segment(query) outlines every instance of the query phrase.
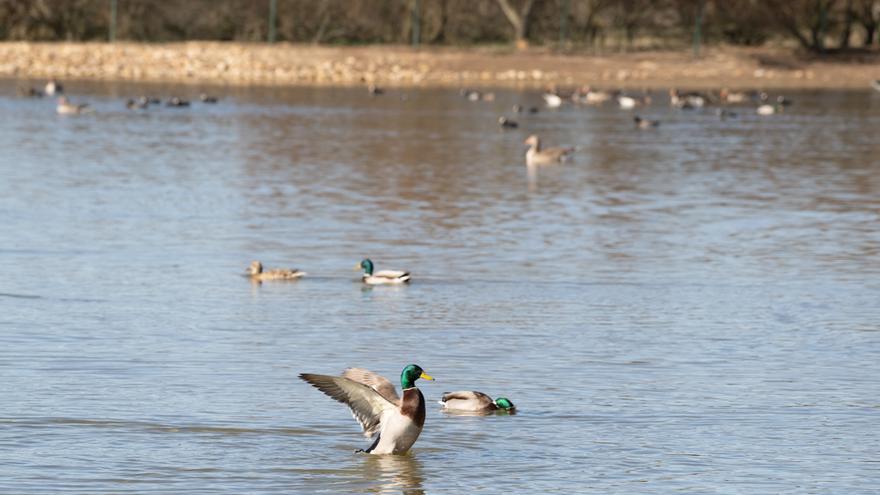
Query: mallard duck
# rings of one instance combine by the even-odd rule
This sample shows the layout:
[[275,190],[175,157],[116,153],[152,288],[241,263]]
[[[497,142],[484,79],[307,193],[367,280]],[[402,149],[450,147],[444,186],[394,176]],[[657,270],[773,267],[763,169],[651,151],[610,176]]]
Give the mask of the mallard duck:
[[449,410],[473,412],[491,412],[499,410],[511,412],[515,409],[514,405],[508,398],[500,397],[494,400],[489,396],[481,392],[475,391],[457,391],[444,393],[439,403],[442,405],[444,410]]
[[498,122],[499,126],[503,129],[513,129],[518,128],[518,123],[503,116],[498,118]]
[[383,270],[374,272],[374,263],[369,259],[363,259],[359,264],[355,266],[355,269],[363,269],[364,271],[362,278],[363,282],[370,285],[397,284],[406,283],[410,281],[410,272],[394,270]]
[[611,92],[607,91],[601,91],[593,89],[589,86],[584,86],[580,91],[580,96],[579,101],[588,104],[595,105],[604,103],[609,100],[615,95]]
[[561,96],[553,92],[548,92],[543,94],[542,95],[542,99],[543,98],[547,107],[552,108],[557,108],[561,106],[563,101]]
[[528,166],[553,164],[561,162],[565,160],[569,154],[573,152],[574,148],[567,147],[565,148],[559,147],[542,149],[540,138],[536,135],[530,135],[523,143],[530,146],[526,154],[526,162]]
[[707,95],[697,92],[683,93],[675,89],[669,89],[670,99],[670,104],[675,107],[684,109],[701,108],[709,102],[709,99]]
[[652,120],[640,117],[641,116],[635,115],[634,120],[635,126],[640,129],[649,129],[654,127],[658,127],[660,124],[660,120]]
[[264,270],[261,261],[253,261],[246,271],[246,274],[250,276],[251,279],[256,281],[279,280],[295,280],[307,275],[306,273],[297,269],[278,269]]
[[56,108],[56,112],[61,115],[68,115],[85,113],[91,110],[88,104],[73,104],[65,97],[63,96],[58,98],[58,102]]
[[145,99],[128,99],[126,103],[126,108],[133,110],[142,110],[148,108],[149,102]]
[[355,368],[346,370],[342,376],[322,375],[303,373],[299,377],[332,398],[347,405],[362,428],[366,437],[376,437],[372,445],[362,452],[374,454],[402,454],[408,451],[418,438],[424,425],[426,412],[424,396],[414,383],[419,379],[433,380],[419,365],[411,364],[402,369],[401,376],[402,398],[398,397],[393,385],[387,379],[369,371]]
[[651,97],[648,95],[644,95],[640,97],[635,97],[621,94],[617,96],[617,100],[619,105],[621,109],[627,110],[632,109],[638,106],[646,106],[651,104]]
[[43,92],[35,88],[31,87],[18,87],[17,92],[18,96],[22,97],[35,98],[41,98],[45,95]]
[[44,88],[44,93],[49,96],[53,96],[56,94],[63,94],[63,86],[59,83],[53,78],[49,80],[46,84]]
[[781,105],[777,104],[776,105],[766,104],[762,104],[756,108],[756,114],[764,116],[772,115],[778,113],[782,110]]
[[179,108],[183,107],[187,107],[190,105],[189,101],[180,98],[175,96],[166,101],[166,106]]

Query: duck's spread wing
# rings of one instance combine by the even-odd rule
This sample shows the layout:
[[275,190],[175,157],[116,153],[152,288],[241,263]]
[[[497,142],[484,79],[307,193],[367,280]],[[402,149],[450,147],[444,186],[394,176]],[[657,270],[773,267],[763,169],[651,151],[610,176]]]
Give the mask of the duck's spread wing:
[[321,375],[304,373],[298,376],[334,399],[347,405],[351,410],[353,415],[363,428],[365,436],[371,437],[380,430],[381,421],[385,412],[396,409],[396,406],[370,387],[347,378],[339,376]]
[[361,368],[349,368],[343,371],[342,376],[359,383],[369,386],[389,401],[396,405],[399,405],[400,399],[393,384],[386,378],[371,371]]

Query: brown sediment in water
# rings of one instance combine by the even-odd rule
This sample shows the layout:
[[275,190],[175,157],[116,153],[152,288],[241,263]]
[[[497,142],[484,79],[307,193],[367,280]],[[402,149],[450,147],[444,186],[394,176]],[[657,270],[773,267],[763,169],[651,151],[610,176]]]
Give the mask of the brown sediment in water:
[[540,49],[520,51],[499,47],[450,48],[444,47],[412,48],[396,46],[339,47],[285,44],[268,45],[239,43],[199,42],[160,44],[117,43],[44,43],[0,42],[0,77],[141,81],[241,85],[380,85],[414,87],[541,87],[552,84],[563,86],[587,84],[604,87],[643,88],[663,88],[673,86],[693,88],[867,88],[870,80],[880,78],[880,54],[868,54],[843,60],[838,57],[812,58],[801,56],[789,49],[716,47],[706,49],[698,60],[688,51],[655,51],[599,55],[559,53]]

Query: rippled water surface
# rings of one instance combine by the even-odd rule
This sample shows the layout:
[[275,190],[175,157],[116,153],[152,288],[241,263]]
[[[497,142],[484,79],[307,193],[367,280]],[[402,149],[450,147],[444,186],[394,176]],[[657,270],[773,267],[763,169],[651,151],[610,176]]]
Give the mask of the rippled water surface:
[[[661,102],[643,113],[664,120],[659,129],[637,132],[629,115],[613,107],[550,111],[518,116],[519,130],[501,132],[494,121],[515,103],[537,104],[537,93],[499,92],[495,102],[469,103],[452,90],[396,91],[370,99],[362,89],[219,90],[220,104],[127,112],[122,99],[145,92],[196,96],[197,88],[67,84],[68,93],[95,106],[94,115],[56,117],[51,101],[14,98],[15,81],[0,86],[0,493],[602,493],[875,493],[880,471],[880,141],[880,93],[792,93],[795,104],[781,115],[763,119],[744,109],[736,119],[721,121],[711,112],[674,112]],[[412,361],[438,379],[419,385],[429,401],[426,430],[407,456],[366,456],[352,452],[368,445],[346,409],[296,378],[299,372],[334,374],[349,366],[369,367],[394,379]],[[509,397],[520,409],[514,416],[466,417],[444,415],[435,403],[444,390],[473,389]],[[578,146],[573,162],[529,173],[523,163],[523,139],[533,131],[552,144]],[[370,256],[379,268],[411,269],[414,283],[404,287],[362,287],[352,266]],[[253,285],[241,275],[252,259],[309,271],[300,282]]]

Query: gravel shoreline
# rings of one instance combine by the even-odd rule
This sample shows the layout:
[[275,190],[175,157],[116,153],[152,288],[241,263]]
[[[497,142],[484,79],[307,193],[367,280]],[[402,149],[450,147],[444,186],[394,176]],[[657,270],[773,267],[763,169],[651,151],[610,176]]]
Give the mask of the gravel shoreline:
[[372,84],[403,87],[541,87],[553,84],[564,86],[587,84],[604,87],[641,88],[655,89],[675,86],[693,88],[812,88],[840,89],[867,88],[871,80],[880,78],[880,54],[867,54],[857,60],[807,59],[782,49],[710,48],[696,61],[689,52],[642,52],[605,55],[564,54],[537,49],[521,52],[499,47],[454,48],[432,47],[418,49],[396,46],[337,47],[283,44],[276,45],[208,42],[157,44],[121,43],[42,43],[0,42],[0,77],[28,79],[46,78],[240,85],[332,85],[343,86]]

